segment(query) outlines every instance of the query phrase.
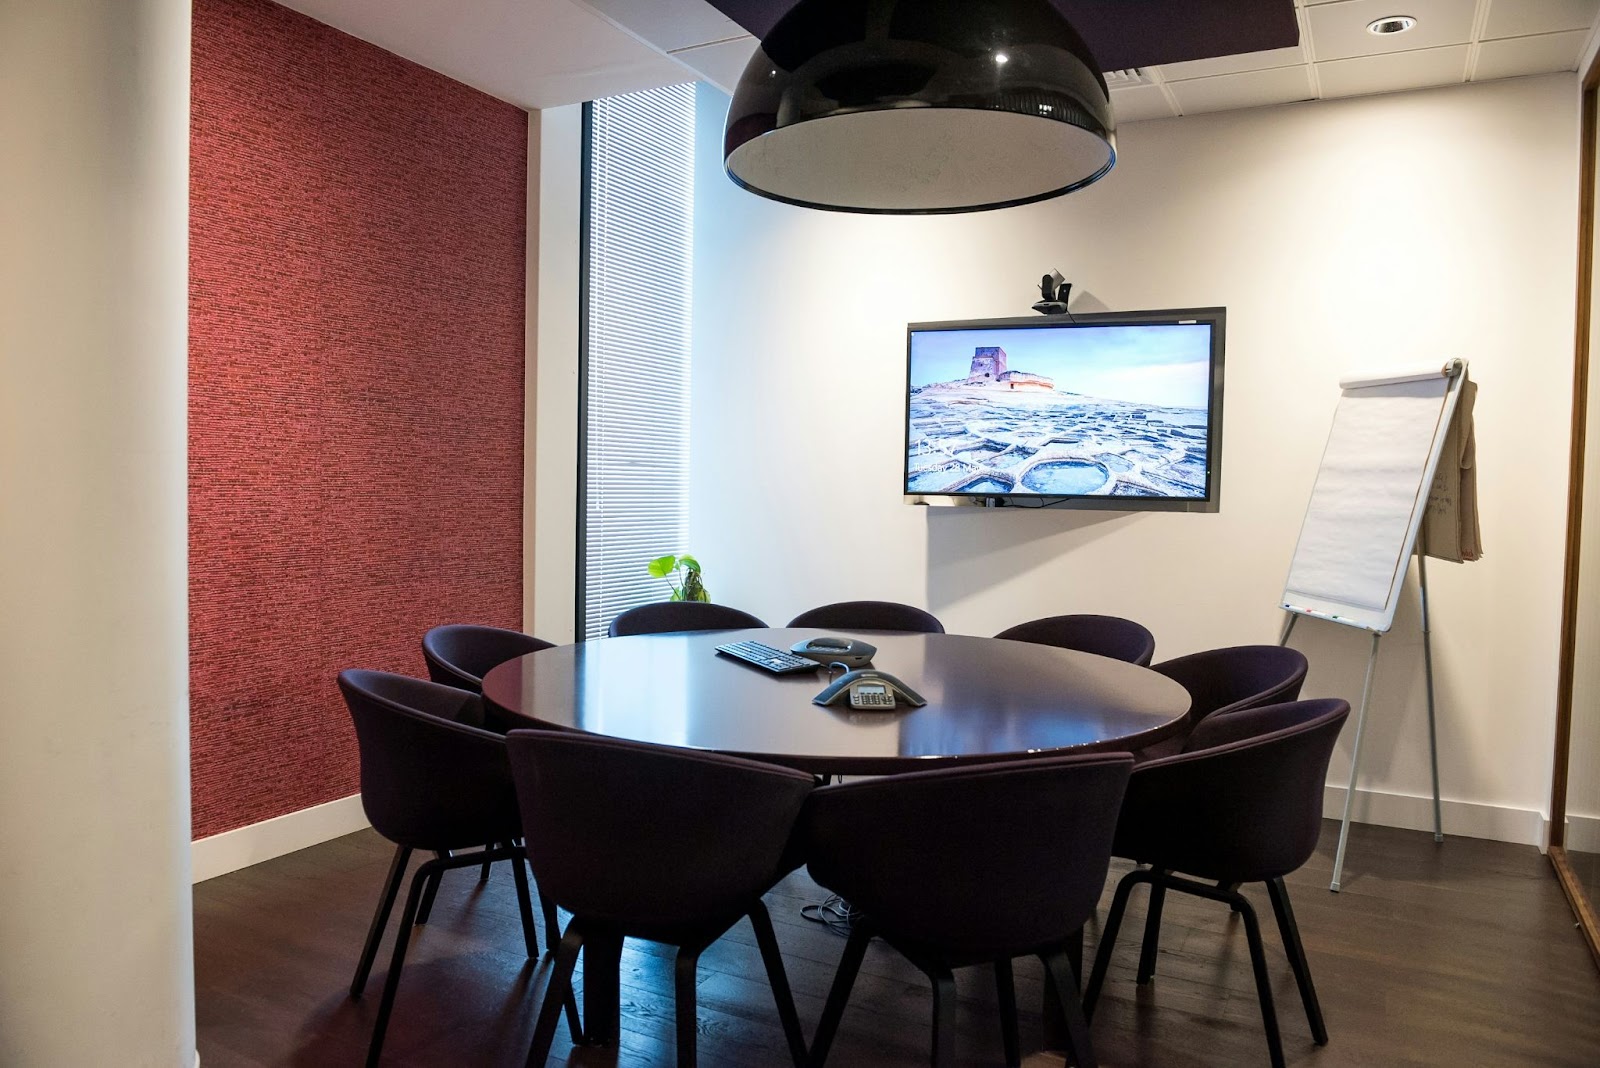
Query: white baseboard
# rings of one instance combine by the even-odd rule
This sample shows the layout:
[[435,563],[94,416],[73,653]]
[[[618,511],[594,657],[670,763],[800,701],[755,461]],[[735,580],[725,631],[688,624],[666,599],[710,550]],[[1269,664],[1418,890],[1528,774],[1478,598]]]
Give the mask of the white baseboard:
[[1600,853],[1600,816],[1568,815],[1564,839],[1566,848],[1577,851],[1592,853]]
[[358,793],[346,797],[195,841],[191,844],[192,882],[197,883],[336,838],[369,827]]
[[[1441,819],[1444,834],[1545,847],[1546,820],[1540,811],[1442,799]],[[1434,830],[1432,798],[1357,789],[1350,817],[1353,822],[1427,831]],[[1324,814],[1326,818],[1338,819],[1342,816],[1346,790],[1343,786],[1326,785],[1324,793]]]

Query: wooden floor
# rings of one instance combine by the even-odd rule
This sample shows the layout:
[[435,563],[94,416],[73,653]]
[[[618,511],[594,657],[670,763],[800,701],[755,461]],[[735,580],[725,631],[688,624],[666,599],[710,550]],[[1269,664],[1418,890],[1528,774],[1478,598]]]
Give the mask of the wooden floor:
[[[1437,847],[1426,833],[1353,827],[1342,894],[1327,891],[1336,825],[1327,822],[1319,855],[1289,882],[1331,1037],[1327,1048],[1313,1046],[1262,888],[1246,888],[1263,916],[1288,1062],[1304,1066],[1600,1066],[1600,979],[1545,860],[1534,849],[1458,838]],[[205,1068],[266,1065],[360,1065],[390,950],[387,940],[363,1001],[351,1001],[346,988],[390,854],[388,845],[369,830],[196,886],[194,892],[199,1047]],[[448,874],[432,919],[413,942],[384,1055],[391,1065],[521,1065],[549,968],[548,959],[529,965],[522,948],[510,875],[502,865],[481,889],[472,870]],[[1144,989],[1132,983],[1144,907],[1142,889],[1130,907],[1093,1032],[1102,1065],[1265,1066],[1268,1062],[1242,929],[1224,906],[1169,894],[1157,977]],[[700,1063],[708,1068],[786,1064],[782,1037],[750,929],[743,923],[700,958]],[[844,1066],[927,1064],[931,995],[919,973],[876,943],[867,959],[829,1064]],[[623,959],[624,1036],[619,1050],[572,1049],[561,1031],[552,1065],[672,1064],[672,960],[661,947],[630,943]],[[815,1025],[844,940],[799,916],[800,906],[825,896],[800,872],[768,895],[807,1037]],[[964,1065],[1002,1064],[991,972],[975,968],[959,974],[958,1062]],[[1021,961],[1017,977],[1025,1051],[1039,1046],[1041,977],[1037,961]],[[1034,1052],[1028,1065],[1060,1064],[1059,1058]]]

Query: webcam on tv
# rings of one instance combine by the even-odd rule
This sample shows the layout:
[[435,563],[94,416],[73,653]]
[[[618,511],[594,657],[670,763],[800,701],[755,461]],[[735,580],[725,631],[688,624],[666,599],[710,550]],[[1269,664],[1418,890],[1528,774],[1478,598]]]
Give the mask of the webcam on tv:
[[1072,283],[1066,281],[1057,269],[1042,277],[1039,288],[1042,299],[1031,305],[1034,311],[1047,315],[1067,314]]

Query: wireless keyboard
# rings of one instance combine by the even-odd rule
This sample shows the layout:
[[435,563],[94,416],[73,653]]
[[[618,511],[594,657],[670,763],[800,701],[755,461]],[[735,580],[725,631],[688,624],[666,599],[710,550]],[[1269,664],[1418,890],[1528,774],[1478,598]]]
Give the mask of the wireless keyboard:
[[822,666],[818,662],[783,651],[756,641],[742,641],[715,647],[717,652],[734,658],[776,674],[785,674],[809,671],[814,671]]

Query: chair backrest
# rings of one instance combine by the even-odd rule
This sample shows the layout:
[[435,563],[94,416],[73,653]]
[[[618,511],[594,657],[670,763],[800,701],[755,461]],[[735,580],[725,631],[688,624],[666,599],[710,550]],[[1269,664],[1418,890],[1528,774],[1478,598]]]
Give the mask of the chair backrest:
[[1202,878],[1230,882],[1256,881],[1287,875],[1311,857],[1321,832],[1325,778],[1331,754],[1351,706],[1341,699],[1318,699],[1237,710],[1207,717],[1191,736],[1187,752],[1139,764],[1130,780],[1118,825],[1115,850],[1118,855]]
[[996,638],[1050,645],[1099,655],[1143,666],[1148,665],[1153,657],[1156,642],[1150,631],[1134,621],[1115,616],[1088,614],[1067,614],[1037,619],[1014,626],[996,634]]
[[577,916],[669,937],[674,929],[734,920],[783,875],[784,851],[814,779],[806,773],[732,757],[569,732],[517,730],[506,738],[522,811],[529,858],[540,889]]
[[809,798],[801,827],[809,871],[818,882],[861,908],[888,936],[974,960],[1020,955],[1069,936],[1091,916],[1104,886],[1118,807],[1133,764],[1129,754],[1094,754],[999,763],[899,775],[820,788]]
[[802,612],[789,622],[787,626],[832,629],[861,629],[943,634],[945,630],[941,622],[929,612],[913,606],[895,602],[866,600],[831,603]]
[[646,634],[756,628],[764,628],[768,625],[755,616],[735,608],[706,602],[676,602],[668,601],[648,604],[629,609],[612,620],[608,632],[611,637]]
[[552,643],[517,631],[483,625],[449,624],[432,628],[422,638],[422,649],[431,679],[435,682],[481,693],[482,679],[492,668],[523,655],[552,647]]
[[1191,729],[1208,716],[1219,712],[1296,701],[1308,669],[1306,657],[1295,649],[1274,645],[1249,645],[1203,651],[1153,665],[1152,669],[1180,683],[1191,695],[1189,722]]
[[347,669],[337,680],[351,715],[359,745],[362,805],[368,818],[381,835],[396,843],[426,850],[457,849],[520,837],[520,824],[503,737],[481,729],[483,706],[481,697],[456,688],[384,672]]

